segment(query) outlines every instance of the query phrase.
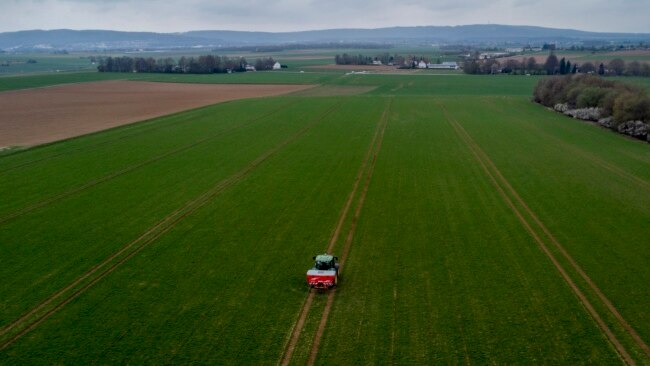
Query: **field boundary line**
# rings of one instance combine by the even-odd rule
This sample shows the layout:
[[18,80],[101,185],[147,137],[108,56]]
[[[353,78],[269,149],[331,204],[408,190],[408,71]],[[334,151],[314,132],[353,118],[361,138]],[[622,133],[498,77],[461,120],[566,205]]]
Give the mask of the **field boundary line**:
[[[375,131],[360,167],[357,173],[353,187],[347,198],[346,202],[339,215],[339,218],[333,231],[329,242],[326,251],[331,252],[339,237],[344,224],[364,173],[380,132],[383,118],[378,121]],[[290,364],[294,352],[305,324],[307,316],[312,304],[315,292],[310,290],[299,312],[299,317],[291,331],[289,339],[279,363],[279,365],[286,366]]]
[[[19,332],[0,345],[0,351],[5,349],[25,334],[36,327],[52,315],[116,269],[122,264],[174,227],[182,220],[209,202],[226,189],[241,181],[260,165],[276,154],[289,144],[297,140],[317,124],[328,116],[344,102],[340,102],[335,104],[320,115],[311,123],[301,129],[290,137],[258,157],[239,171],[220,181],[214,186],[171,213],[146,231],[140,236],[92,268],[63,289],[58,291],[10,324],[0,330],[0,336],[4,336],[10,331],[18,326],[25,325]],[[76,290],[56,305],[29,323],[29,318],[33,316],[58,299],[106,266],[114,259],[134,247],[134,249],[93,278],[86,284]]]
[[[365,201],[371,180],[373,176],[378,155],[381,150],[383,139],[388,121],[388,113],[392,103],[392,99],[389,100],[381,118],[382,125],[380,135],[370,164],[368,170],[362,191],[358,201],[352,221],[345,240],[340,262],[339,274],[343,269],[351,247]],[[333,305],[333,301],[336,291],[329,292],[324,311],[322,314],[312,346],[307,365],[314,366],[320,345],[331,309]]]
[[225,136],[232,132],[242,128],[250,126],[256,122],[274,114],[288,106],[296,103],[289,103],[283,107],[272,111],[271,112],[247,121],[241,124],[236,125],[214,134],[171,150],[135,164],[126,167],[117,171],[89,181],[77,187],[59,194],[57,194],[43,200],[32,203],[8,214],[0,218],[0,226],[9,221],[16,218],[48,205],[54,203],[100,184],[129,173],[173,155],[184,152],[200,145],[213,139]]
[[[471,137],[461,125],[451,117],[445,107],[440,104],[441,109],[443,110],[447,120],[461,140],[463,141],[472,153],[502,198],[511,209],[525,228],[535,240],[543,251],[548,257],[577,297],[625,362],[630,365],[635,365],[636,363],[587,298],[572,279],[557,259],[548,248],[537,231],[531,225],[525,218],[523,214],[508,195],[506,189],[514,196],[521,205],[527,208],[526,211],[531,217],[535,217],[533,212],[522,202],[519,202],[520,198],[504,177],[500,173],[489,157]],[[542,229],[547,236],[551,234]],[[496,172],[492,172],[489,167],[493,168]],[[500,181],[506,188],[502,187],[499,183]]]
[[[64,139],[34,146],[28,150],[44,147],[63,142],[77,139],[113,130],[121,129],[126,130],[131,129],[136,130],[130,133],[97,143],[72,149],[22,163],[0,170],[1,174],[41,162],[53,159],[76,152],[85,151],[91,151],[98,147],[139,135],[148,132],[175,126],[186,121],[174,121],[165,124],[155,123],[149,126],[140,126],[140,124],[151,122],[158,119],[171,117],[185,113],[197,111],[218,105],[238,101],[236,100],[231,100],[218,103],[210,104],[165,115],[110,128]],[[297,100],[284,105],[280,108],[272,110],[264,115],[256,117],[257,120],[276,113],[280,110],[297,103]],[[249,100],[255,98],[245,98]]]

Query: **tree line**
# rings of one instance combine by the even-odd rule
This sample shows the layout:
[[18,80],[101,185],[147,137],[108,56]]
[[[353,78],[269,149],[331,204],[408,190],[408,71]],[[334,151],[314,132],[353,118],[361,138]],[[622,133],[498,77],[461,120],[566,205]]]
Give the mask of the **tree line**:
[[[232,57],[212,55],[204,55],[196,57],[182,57],[177,61],[171,57],[155,59],[151,57],[146,58],[136,57],[101,57],[95,58],[99,64],[97,68],[99,72],[127,72],[150,73],[177,73],[200,74],[222,73],[229,72],[244,72],[249,65],[244,57]],[[253,65],[256,70],[272,70],[275,60],[271,57],[257,59]]]
[[[343,55],[337,54],[334,60],[337,65],[371,65],[375,62],[379,61],[383,65],[394,65],[403,68],[417,68],[418,62],[423,61],[428,64],[431,61],[429,57],[410,55],[404,56],[396,54],[383,53],[375,56],[369,56],[360,54],[356,55],[352,55],[345,53],[341,54]],[[440,57],[435,62],[437,63],[441,63]]]
[[612,117],[613,122],[610,127],[614,128],[623,123],[630,121],[640,121],[650,123],[650,98],[645,89],[638,86],[628,84],[618,81],[604,79],[594,75],[566,75],[541,79],[537,84],[534,90],[533,97],[534,101],[549,107],[554,107],[559,104],[566,104],[569,109],[594,108],[599,108],[599,113],[602,118]]
[[650,77],[650,64],[635,61],[627,62],[621,59],[613,59],[606,63],[601,63],[597,65],[589,61],[578,64],[564,58],[559,59],[555,54],[551,53],[544,63],[538,63],[534,57],[524,58],[520,60],[513,58],[509,58],[502,62],[497,59],[477,60],[474,59],[466,61],[463,65],[464,72],[470,74],[495,74],[499,73],[516,74],[549,75],[561,75],[581,73],[588,74],[598,74],[602,76],[641,76]]

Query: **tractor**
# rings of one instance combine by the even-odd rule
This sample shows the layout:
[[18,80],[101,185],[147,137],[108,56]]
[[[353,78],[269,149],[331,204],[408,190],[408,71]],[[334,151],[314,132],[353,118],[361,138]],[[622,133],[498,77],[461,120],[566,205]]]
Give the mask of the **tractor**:
[[313,268],[307,271],[307,281],[310,288],[323,289],[331,289],[337,286],[338,282],[338,273],[339,269],[338,258],[330,254],[323,254],[312,257],[315,263]]

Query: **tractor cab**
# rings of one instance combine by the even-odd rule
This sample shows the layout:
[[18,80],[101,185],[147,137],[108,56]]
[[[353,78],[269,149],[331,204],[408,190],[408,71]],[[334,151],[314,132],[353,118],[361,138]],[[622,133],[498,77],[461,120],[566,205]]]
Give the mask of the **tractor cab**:
[[311,288],[315,288],[326,289],[335,287],[338,282],[338,270],[339,266],[337,257],[329,254],[324,254],[313,257],[315,263],[313,268],[307,271],[307,282]]
[[319,255],[312,258],[315,260],[314,269],[321,270],[329,270],[333,269],[338,270],[337,257],[327,254],[322,254],[324,255]]

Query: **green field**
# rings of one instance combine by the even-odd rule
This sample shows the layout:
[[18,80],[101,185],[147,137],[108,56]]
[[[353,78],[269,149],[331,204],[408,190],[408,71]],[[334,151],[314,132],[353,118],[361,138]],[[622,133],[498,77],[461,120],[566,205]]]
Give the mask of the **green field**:
[[[351,86],[377,87],[357,96],[286,96],[238,101],[214,105],[0,156],[0,343],[0,364],[278,364],[284,360],[291,364],[650,364],[650,279],[650,146],[550,111],[529,101],[536,77],[419,74],[410,75],[357,75],[281,72],[209,75],[68,74],[66,80],[36,76],[11,79],[10,89],[111,77],[154,81],[224,83],[325,83],[328,92]],[[313,257],[331,244],[342,262],[340,286],[331,293],[309,292],[304,277]]]

